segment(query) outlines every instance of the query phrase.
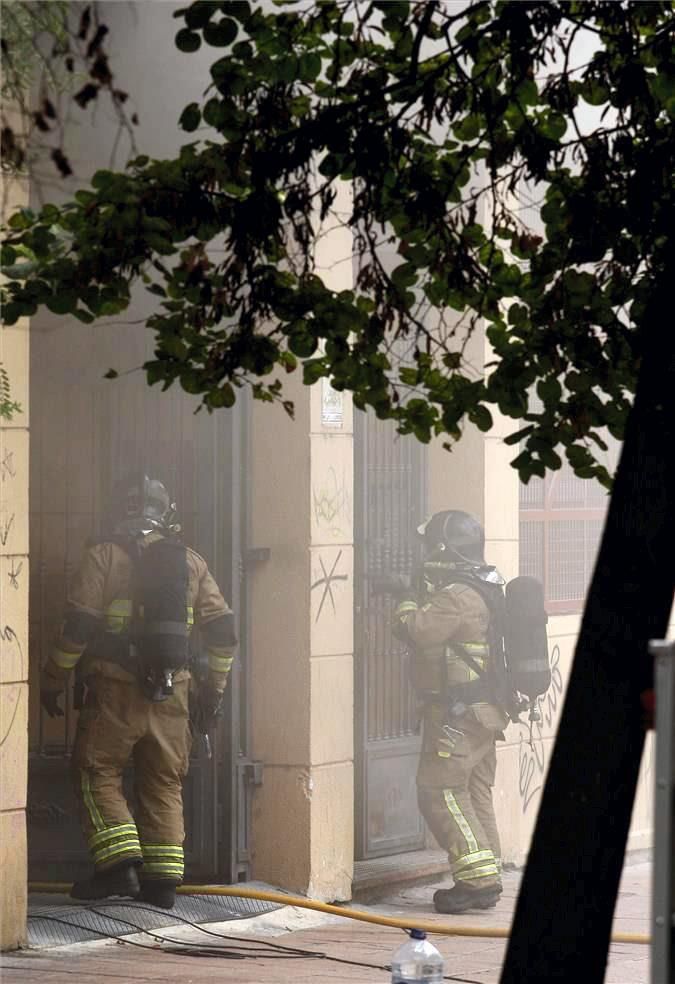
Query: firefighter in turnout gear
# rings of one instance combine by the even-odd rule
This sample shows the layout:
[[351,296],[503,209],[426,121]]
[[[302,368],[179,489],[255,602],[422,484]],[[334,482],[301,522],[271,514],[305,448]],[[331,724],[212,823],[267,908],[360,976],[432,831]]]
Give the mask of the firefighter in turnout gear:
[[508,722],[508,715],[496,701],[490,665],[489,612],[484,599],[470,584],[475,577],[502,583],[496,571],[484,564],[484,531],[474,518],[460,510],[437,513],[418,530],[425,544],[423,598],[403,597],[395,614],[395,633],[411,645],[413,684],[423,705],[423,742],[417,777],[419,808],[437,840],[447,850],[455,884],[451,890],[438,890],[434,896],[435,909],[444,913],[460,913],[472,908],[486,909],[495,905],[501,893],[500,843],[492,800],[496,766],[496,740]]
[[[170,909],[184,872],[182,783],[188,769],[191,742],[190,703],[198,708],[202,727],[208,727],[206,713],[215,718],[233,661],[235,645],[234,618],[203,558],[179,541],[174,508],[162,483],[142,476],[121,488],[113,534],[89,546],[69,588],[63,628],[41,675],[41,702],[51,716],[64,713],[57,702],[74,667],[86,686],[86,698],[80,713],[72,760],[76,794],[94,871],[92,878],[75,884],[70,895],[79,899],[97,899],[115,895],[134,897]],[[209,661],[199,691],[190,669],[190,632],[196,624]],[[122,789],[122,772],[131,761],[134,767],[136,815],[132,816]]]

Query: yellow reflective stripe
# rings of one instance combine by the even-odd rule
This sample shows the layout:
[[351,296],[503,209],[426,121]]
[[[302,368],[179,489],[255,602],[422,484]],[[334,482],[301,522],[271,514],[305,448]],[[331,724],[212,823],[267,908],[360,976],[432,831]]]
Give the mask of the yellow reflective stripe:
[[[208,654],[209,668],[214,671],[224,673],[229,673],[234,659],[230,649],[220,649],[208,647]],[[222,655],[226,653],[228,655]]]
[[460,872],[453,873],[453,878],[457,881],[467,881],[476,880],[484,878],[498,878],[498,872],[495,863],[474,868],[468,868]]
[[92,824],[96,831],[101,831],[107,828],[96,805],[91,791],[89,775],[87,771],[81,769],[81,787],[84,803],[90,817]]
[[183,849],[181,845],[159,845],[143,843],[142,845],[144,853],[160,854],[167,853],[177,853],[183,856]]
[[469,877],[469,874],[479,873],[480,872],[498,874],[497,867],[493,859],[491,861],[473,865],[467,865],[457,870],[453,870],[453,877],[459,878],[464,877]]
[[478,844],[468,822],[462,812],[451,790],[445,789],[443,793],[446,804],[450,813],[465,839],[470,852],[478,851]]
[[167,873],[182,876],[184,871],[184,865],[181,863],[173,863],[165,862],[149,863],[144,861],[142,870],[144,875],[150,873]]
[[401,615],[407,612],[417,611],[418,607],[417,603],[411,600],[407,600],[400,603],[397,609],[396,614]]
[[[128,626],[133,614],[133,601],[130,599],[114,599],[108,606],[104,613],[104,617],[107,631],[114,634],[120,633]],[[194,608],[189,605],[186,609],[186,624],[190,627],[194,625]],[[143,616],[143,609],[140,605],[138,612],[139,616]]]
[[128,624],[131,619],[133,611],[133,603],[131,599],[114,599],[108,606],[104,613],[104,617],[107,631],[116,634],[121,633]]
[[143,840],[143,850],[153,854],[168,851],[180,851],[181,855],[183,852],[183,844],[147,844]]
[[92,857],[95,865],[100,865],[107,861],[122,855],[129,855],[135,857],[141,857],[141,851],[138,841],[130,841],[128,842],[114,846],[104,851],[92,852]]
[[107,616],[122,617],[126,617],[131,616],[133,608],[133,604],[131,599],[114,599],[107,607],[104,614]]
[[489,849],[479,851],[470,853],[457,858],[452,863],[452,871],[458,870],[471,864],[476,864],[484,861],[495,862],[493,852]]
[[88,839],[88,846],[92,849],[113,839],[125,834],[131,834],[137,836],[137,827],[132,823],[113,826],[92,835]]
[[53,662],[59,667],[66,670],[71,670],[76,666],[82,654],[83,648],[75,652],[69,651],[59,648],[54,648],[52,655]]

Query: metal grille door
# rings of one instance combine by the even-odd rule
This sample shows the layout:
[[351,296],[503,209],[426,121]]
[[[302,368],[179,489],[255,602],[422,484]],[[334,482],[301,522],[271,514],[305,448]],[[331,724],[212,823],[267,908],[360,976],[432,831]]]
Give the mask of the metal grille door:
[[[78,718],[69,692],[65,718],[50,720],[39,707],[39,671],[54,641],[63,610],[67,582],[77,566],[86,540],[99,534],[114,480],[137,468],[162,479],[176,499],[186,543],[203,554],[236,614],[242,612],[241,567],[244,502],[240,494],[242,466],[242,415],[239,407],[230,412],[195,414],[196,401],[175,388],[167,394],[149,388],[140,371],[110,382],[101,379],[107,367],[124,361],[138,366],[148,357],[146,332],[106,328],[87,333],[60,325],[56,330],[31,332],[32,431],[31,436],[30,750],[28,807],[29,863],[31,878],[64,880],[80,877],[89,870],[85,846],[75,814],[68,764]],[[240,778],[246,734],[243,659],[245,648],[243,639],[226,696],[227,708],[213,740],[213,756],[209,760],[196,742],[184,792],[187,868],[190,879],[236,879],[246,874],[246,792]]]
[[391,422],[379,421],[370,413],[356,415],[356,492],[355,529],[356,587],[355,687],[356,709],[356,840],[357,860],[416,849],[424,845],[424,830],[416,799],[415,775],[420,743],[414,694],[409,683],[408,660],[403,646],[394,639],[390,629],[394,606],[392,598],[373,591],[374,578],[384,574],[409,574],[419,558],[414,530],[425,517],[426,483],[426,464],[423,446],[413,438],[398,436]]

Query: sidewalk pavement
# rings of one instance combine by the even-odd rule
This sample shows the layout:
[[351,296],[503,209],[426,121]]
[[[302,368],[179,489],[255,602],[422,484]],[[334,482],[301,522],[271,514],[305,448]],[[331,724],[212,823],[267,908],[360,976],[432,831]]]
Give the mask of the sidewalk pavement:
[[[228,935],[230,943],[187,927],[156,931],[161,938],[182,942],[161,944],[143,933],[126,939],[150,948],[105,941],[48,949],[34,949],[1,956],[0,963],[1,984],[91,984],[180,980],[184,984],[234,982],[241,984],[310,984],[341,982],[385,983],[391,979],[386,968],[396,947],[405,939],[400,931],[290,907],[245,921],[209,924],[208,931]],[[434,914],[430,900],[433,890],[451,879],[441,880],[435,885],[407,888],[376,905],[362,906],[371,912],[433,921],[442,925],[505,927],[511,922],[520,876],[517,872],[505,872],[505,892],[495,910],[454,917]],[[445,957],[445,979],[486,984],[497,984],[507,941],[503,940],[440,935],[431,939]],[[625,867],[613,929],[620,932],[649,933],[651,865],[643,863]],[[634,944],[612,945],[605,984],[649,984],[649,946]],[[183,949],[186,943],[201,946],[223,946],[226,951],[193,950],[179,954],[166,949]],[[274,949],[277,945],[318,954],[310,957]],[[348,962],[331,962],[319,953]]]

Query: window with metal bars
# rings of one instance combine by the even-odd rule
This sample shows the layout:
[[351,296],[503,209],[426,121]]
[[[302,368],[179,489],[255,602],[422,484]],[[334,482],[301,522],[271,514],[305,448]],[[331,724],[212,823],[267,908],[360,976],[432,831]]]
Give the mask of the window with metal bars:
[[537,577],[543,584],[548,613],[574,613],[582,611],[585,596],[593,570],[608,501],[608,494],[597,482],[578,478],[566,463],[559,471],[548,473],[544,479],[533,478],[527,485],[520,485],[520,574]]

